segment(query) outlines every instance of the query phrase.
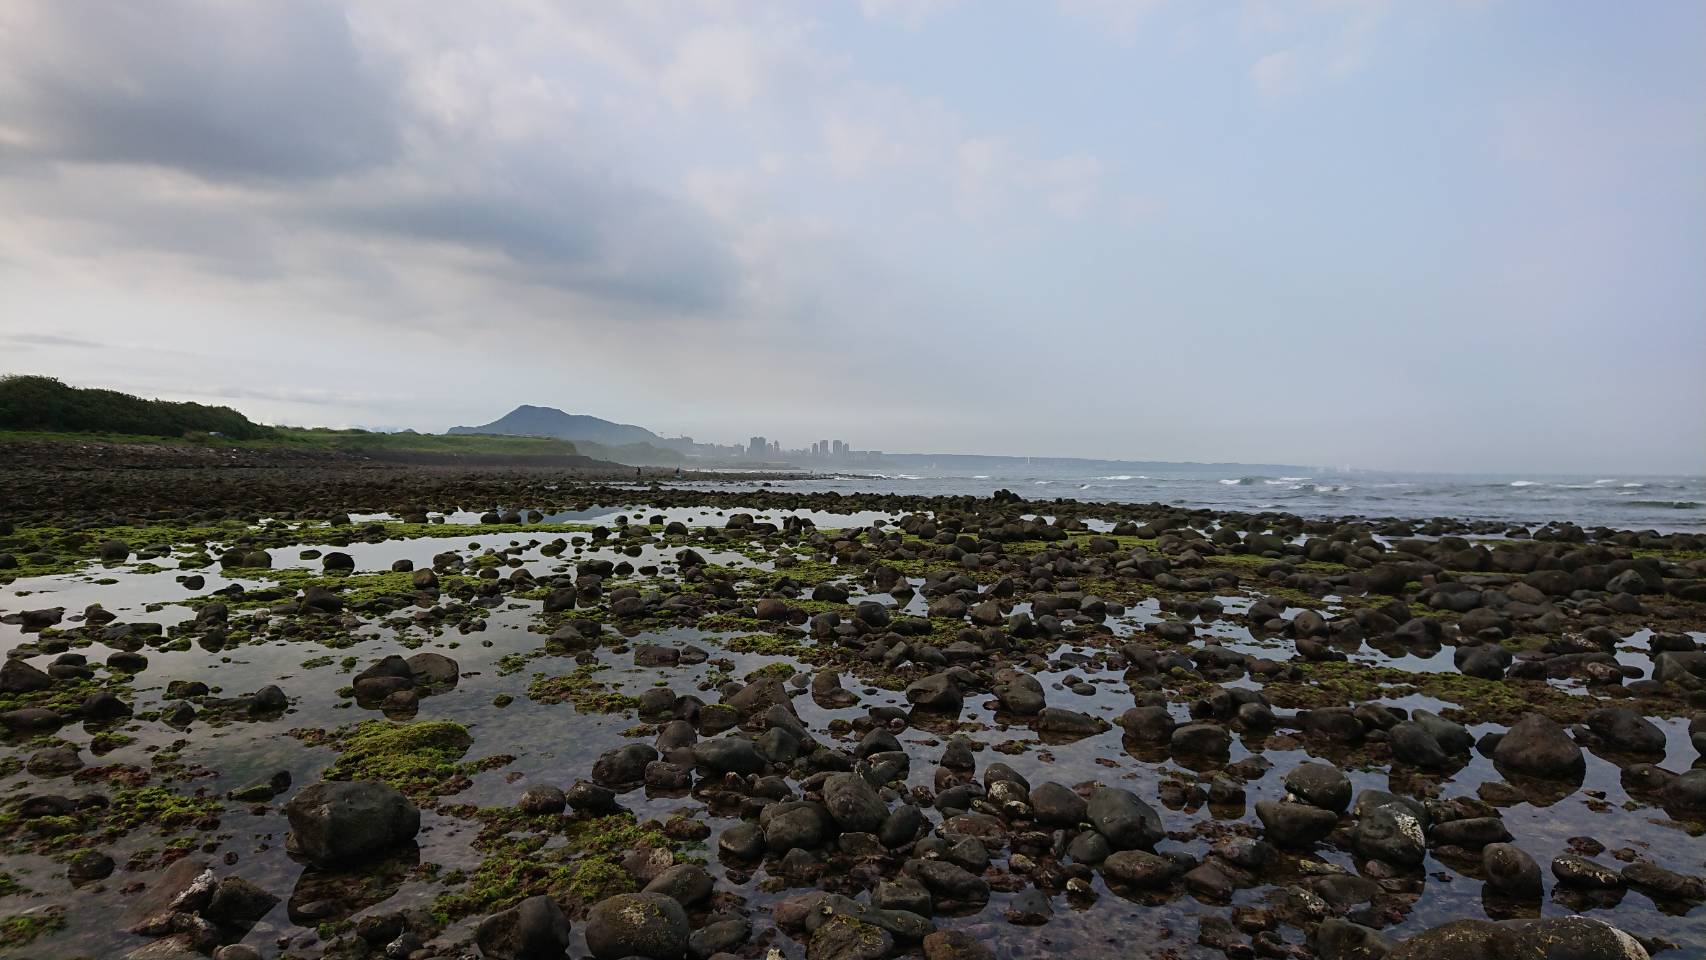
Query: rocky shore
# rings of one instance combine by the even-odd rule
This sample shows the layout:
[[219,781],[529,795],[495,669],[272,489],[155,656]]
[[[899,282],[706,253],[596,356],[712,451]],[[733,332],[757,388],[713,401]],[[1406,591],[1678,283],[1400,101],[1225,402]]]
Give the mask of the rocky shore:
[[23,458],[0,474],[0,953],[44,957],[626,958],[970,958],[1044,955],[1488,960],[1706,957],[1706,537],[1679,534],[1397,518],[1314,519],[1055,500],[819,494],[589,478],[571,471],[404,467],[355,463],[75,464]]

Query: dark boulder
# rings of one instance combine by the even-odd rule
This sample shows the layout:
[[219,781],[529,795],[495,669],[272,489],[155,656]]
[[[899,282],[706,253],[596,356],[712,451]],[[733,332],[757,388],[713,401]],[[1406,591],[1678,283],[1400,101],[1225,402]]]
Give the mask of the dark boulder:
[[420,812],[404,795],[386,784],[369,781],[321,781],[300,791],[284,806],[291,830],[288,839],[290,849],[317,864],[339,864],[379,854],[412,841],[420,827]]

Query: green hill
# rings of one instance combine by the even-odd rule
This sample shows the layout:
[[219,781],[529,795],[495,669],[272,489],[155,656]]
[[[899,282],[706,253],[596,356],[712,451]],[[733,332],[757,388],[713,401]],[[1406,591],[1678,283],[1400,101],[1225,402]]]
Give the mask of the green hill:
[[150,400],[113,390],[71,387],[49,376],[15,375],[0,378],[0,429],[176,437],[194,433],[218,434],[236,440],[270,439],[279,436],[274,428],[257,424],[232,408],[194,403]]

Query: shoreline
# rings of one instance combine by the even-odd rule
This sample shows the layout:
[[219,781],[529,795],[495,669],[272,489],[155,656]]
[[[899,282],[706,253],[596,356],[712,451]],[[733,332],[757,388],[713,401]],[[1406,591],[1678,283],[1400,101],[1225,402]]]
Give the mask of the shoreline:
[[[1182,956],[1296,955],[1338,936],[1426,938],[1444,916],[1493,932],[1513,901],[1537,913],[1538,885],[1500,879],[1503,865],[1599,878],[1659,897],[1706,899],[1706,884],[1673,839],[1706,826],[1706,538],[1546,525],[1531,531],[1485,520],[1368,521],[1069,500],[794,491],[749,474],[650,484],[559,469],[399,465],[322,458],[201,467],[92,453],[0,471],[0,646],[7,665],[0,720],[0,854],[32,867],[0,907],[42,919],[31,931],[53,955],[125,956],[197,930],[202,948],[247,937],[297,957],[379,957],[361,931],[382,928],[458,957],[528,909],[607,929],[617,907],[684,897],[665,950],[679,957],[690,934],[751,959],[782,942],[817,956],[851,933],[896,954],[886,923],[916,941],[949,936],[957,960],[1024,954],[1038,934],[1089,951],[1115,932]],[[1706,948],[1688,917],[1632,897],[1602,914],[1649,944]],[[157,922],[113,924],[171,901],[204,870],[243,914],[191,904]],[[322,825],[320,797],[347,794],[380,820]],[[1595,906],[1591,892],[1559,879],[1550,895],[1575,910]],[[1250,908],[1252,902],[1342,904],[1313,910]]]

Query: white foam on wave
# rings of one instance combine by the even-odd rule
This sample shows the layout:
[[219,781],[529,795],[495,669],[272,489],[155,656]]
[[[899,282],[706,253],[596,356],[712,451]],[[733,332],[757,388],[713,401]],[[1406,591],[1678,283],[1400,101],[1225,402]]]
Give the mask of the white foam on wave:
[[1098,480],[1113,481],[1129,481],[1137,478],[1131,475],[1112,475],[1094,478]]
[[970,479],[979,480],[985,480],[990,479],[990,475],[973,475]]
[[1607,478],[1594,481],[1595,485],[1601,485],[1610,484],[1616,482],[1616,478]]
[[1510,482],[1508,486],[1521,488],[1539,485],[1536,481],[1519,480]]
[[1218,482],[1223,485],[1239,485],[1241,481],[1237,479],[1220,479]]
[[1640,489],[1645,487],[1645,484],[1637,482],[1628,482],[1621,485],[1625,488]]
[[1302,482],[1311,480],[1313,478],[1305,476],[1306,477],[1283,477],[1279,478],[1279,481],[1284,482]]

